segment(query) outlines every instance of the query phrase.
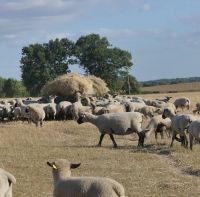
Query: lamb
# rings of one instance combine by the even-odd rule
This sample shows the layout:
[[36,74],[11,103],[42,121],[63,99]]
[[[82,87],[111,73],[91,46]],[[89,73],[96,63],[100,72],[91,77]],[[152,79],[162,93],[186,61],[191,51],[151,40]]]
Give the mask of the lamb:
[[84,113],[80,114],[79,119],[78,117],[77,123],[81,124],[85,122],[89,122],[93,124],[98,128],[100,133],[101,133],[100,138],[98,145],[99,146],[101,146],[103,138],[104,138],[105,134],[108,134],[113,142],[114,148],[117,148],[117,144],[115,141],[113,134],[118,135],[127,135],[132,133],[135,132],[138,134],[139,138],[138,142],[138,146],[143,146],[144,144],[144,136],[146,131],[147,133],[147,130],[142,131],[142,128],[141,128],[143,120],[143,116],[141,113],[137,112],[122,112],[120,113],[110,113],[97,116],[89,113]]
[[190,148],[192,151],[193,145],[193,141],[194,137],[196,141],[197,140],[200,144],[200,120],[197,120],[193,121],[190,125],[188,129],[189,135]]
[[168,133],[165,130],[164,126],[166,127],[166,130],[172,129],[171,128],[171,119],[169,118],[164,119],[163,120],[162,115],[159,115],[155,116],[151,118],[149,123],[146,128],[147,129],[150,131],[146,133],[146,137],[151,136],[149,135],[153,132],[155,132],[155,137],[157,140],[157,133],[160,133],[162,138],[163,138],[163,131],[165,131],[166,133],[167,136],[170,136],[170,133]]
[[190,98],[184,97],[180,97],[182,98],[179,98],[174,101],[174,106],[175,104],[176,109],[181,108],[183,112],[184,107],[185,109],[186,107],[189,111],[190,103],[191,103],[189,99]]
[[41,127],[42,127],[44,118],[45,118],[45,112],[43,108],[41,107],[43,106],[27,106],[26,111],[29,115],[29,119],[34,123],[35,123],[36,127],[38,127],[39,122]]
[[[185,130],[194,119],[195,118],[190,115],[176,115],[174,111],[172,109],[168,108],[166,108],[163,113],[162,116],[163,119],[167,118],[167,117],[171,119],[172,123],[171,125],[172,129],[172,137],[171,146],[172,148],[173,144],[174,139],[175,139],[180,142],[187,148],[188,144],[187,136],[186,135]],[[176,135],[179,134],[181,138],[182,139],[177,138]]]
[[197,103],[196,105],[196,109],[192,111],[194,112],[192,113],[196,113],[200,114],[200,103]]
[[47,166],[48,165],[52,168],[52,172],[54,181],[54,186],[53,197],[68,197],[66,196],[73,197],[106,197],[125,197],[125,193],[124,188],[121,184],[114,180],[109,178],[103,177],[71,177],[71,169],[79,168],[80,164],[73,164],[68,161],[69,160],[63,159],[55,159],[57,160],[52,160],[47,162]]
[[16,183],[16,179],[15,178],[12,174],[8,172],[3,169],[0,168],[0,197],[12,197],[12,185]]

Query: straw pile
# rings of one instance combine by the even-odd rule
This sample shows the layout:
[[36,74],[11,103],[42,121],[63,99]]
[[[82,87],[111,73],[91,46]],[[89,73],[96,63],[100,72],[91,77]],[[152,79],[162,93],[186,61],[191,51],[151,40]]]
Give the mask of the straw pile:
[[47,96],[52,95],[56,95],[65,98],[76,95],[75,94],[75,92],[79,91],[82,95],[86,96],[89,95],[98,96],[102,96],[106,94],[109,90],[106,83],[101,79],[94,76],[85,76],[75,73],[69,73],[71,74],[67,74],[57,77],[56,79],[45,84],[41,91],[42,95]]

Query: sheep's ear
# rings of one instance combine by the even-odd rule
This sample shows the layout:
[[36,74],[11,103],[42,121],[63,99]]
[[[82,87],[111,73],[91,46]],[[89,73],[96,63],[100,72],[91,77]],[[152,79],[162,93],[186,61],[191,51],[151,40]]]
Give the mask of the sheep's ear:
[[81,164],[82,163],[77,163],[79,164],[71,164],[70,167],[72,169],[78,168]]
[[54,169],[57,170],[58,169],[56,165],[53,163],[47,162],[47,166],[48,165]]

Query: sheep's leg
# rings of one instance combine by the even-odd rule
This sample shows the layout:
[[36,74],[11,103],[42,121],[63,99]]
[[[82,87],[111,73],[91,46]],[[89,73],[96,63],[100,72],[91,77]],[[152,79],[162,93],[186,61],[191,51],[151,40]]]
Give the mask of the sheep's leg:
[[162,139],[164,139],[163,131],[160,132],[161,138]]
[[117,149],[117,143],[115,141],[113,134],[109,134],[110,137],[113,143],[115,149],[116,147]]
[[43,123],[42,119],[40,122],[40,126],[42,127]]
[[157,131],[155,131],[155,138],[157,141]]
[[188,140],[186,134],[184,134],[184,144],[185,148],[188,148]]
[[192,151],[193,143],[193,137],[189,132],[189,136],[190,148]]
[[103,138],[104,138],[105,134],[103,132],[100,136],[100,138],[99,142],[97,146],[101,146]]
[[170,147],[173,147],[173,141],[177,138],[175,133],[173,132],[172,140],[171,143]]

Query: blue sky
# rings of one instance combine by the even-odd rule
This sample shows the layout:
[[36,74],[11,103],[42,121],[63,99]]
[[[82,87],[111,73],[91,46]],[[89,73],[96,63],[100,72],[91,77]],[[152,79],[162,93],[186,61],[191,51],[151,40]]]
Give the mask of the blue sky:
[[[86,35],[92,33],[97,33],[102,36],[106,36],[112,45],[131,52],[134,65],[130,72],[140,81],[164,78],[189,77],[196,76],[200,76],[200,0],[100,0],[0,0],[0,76],[21,79],[20,65],[21,51],[22,47],[31,44],[48,42],[49,39],[61,38],[66,37],[75,41],[82,35]],[[82,72],[78,66],[73,66],[71,71]]]

